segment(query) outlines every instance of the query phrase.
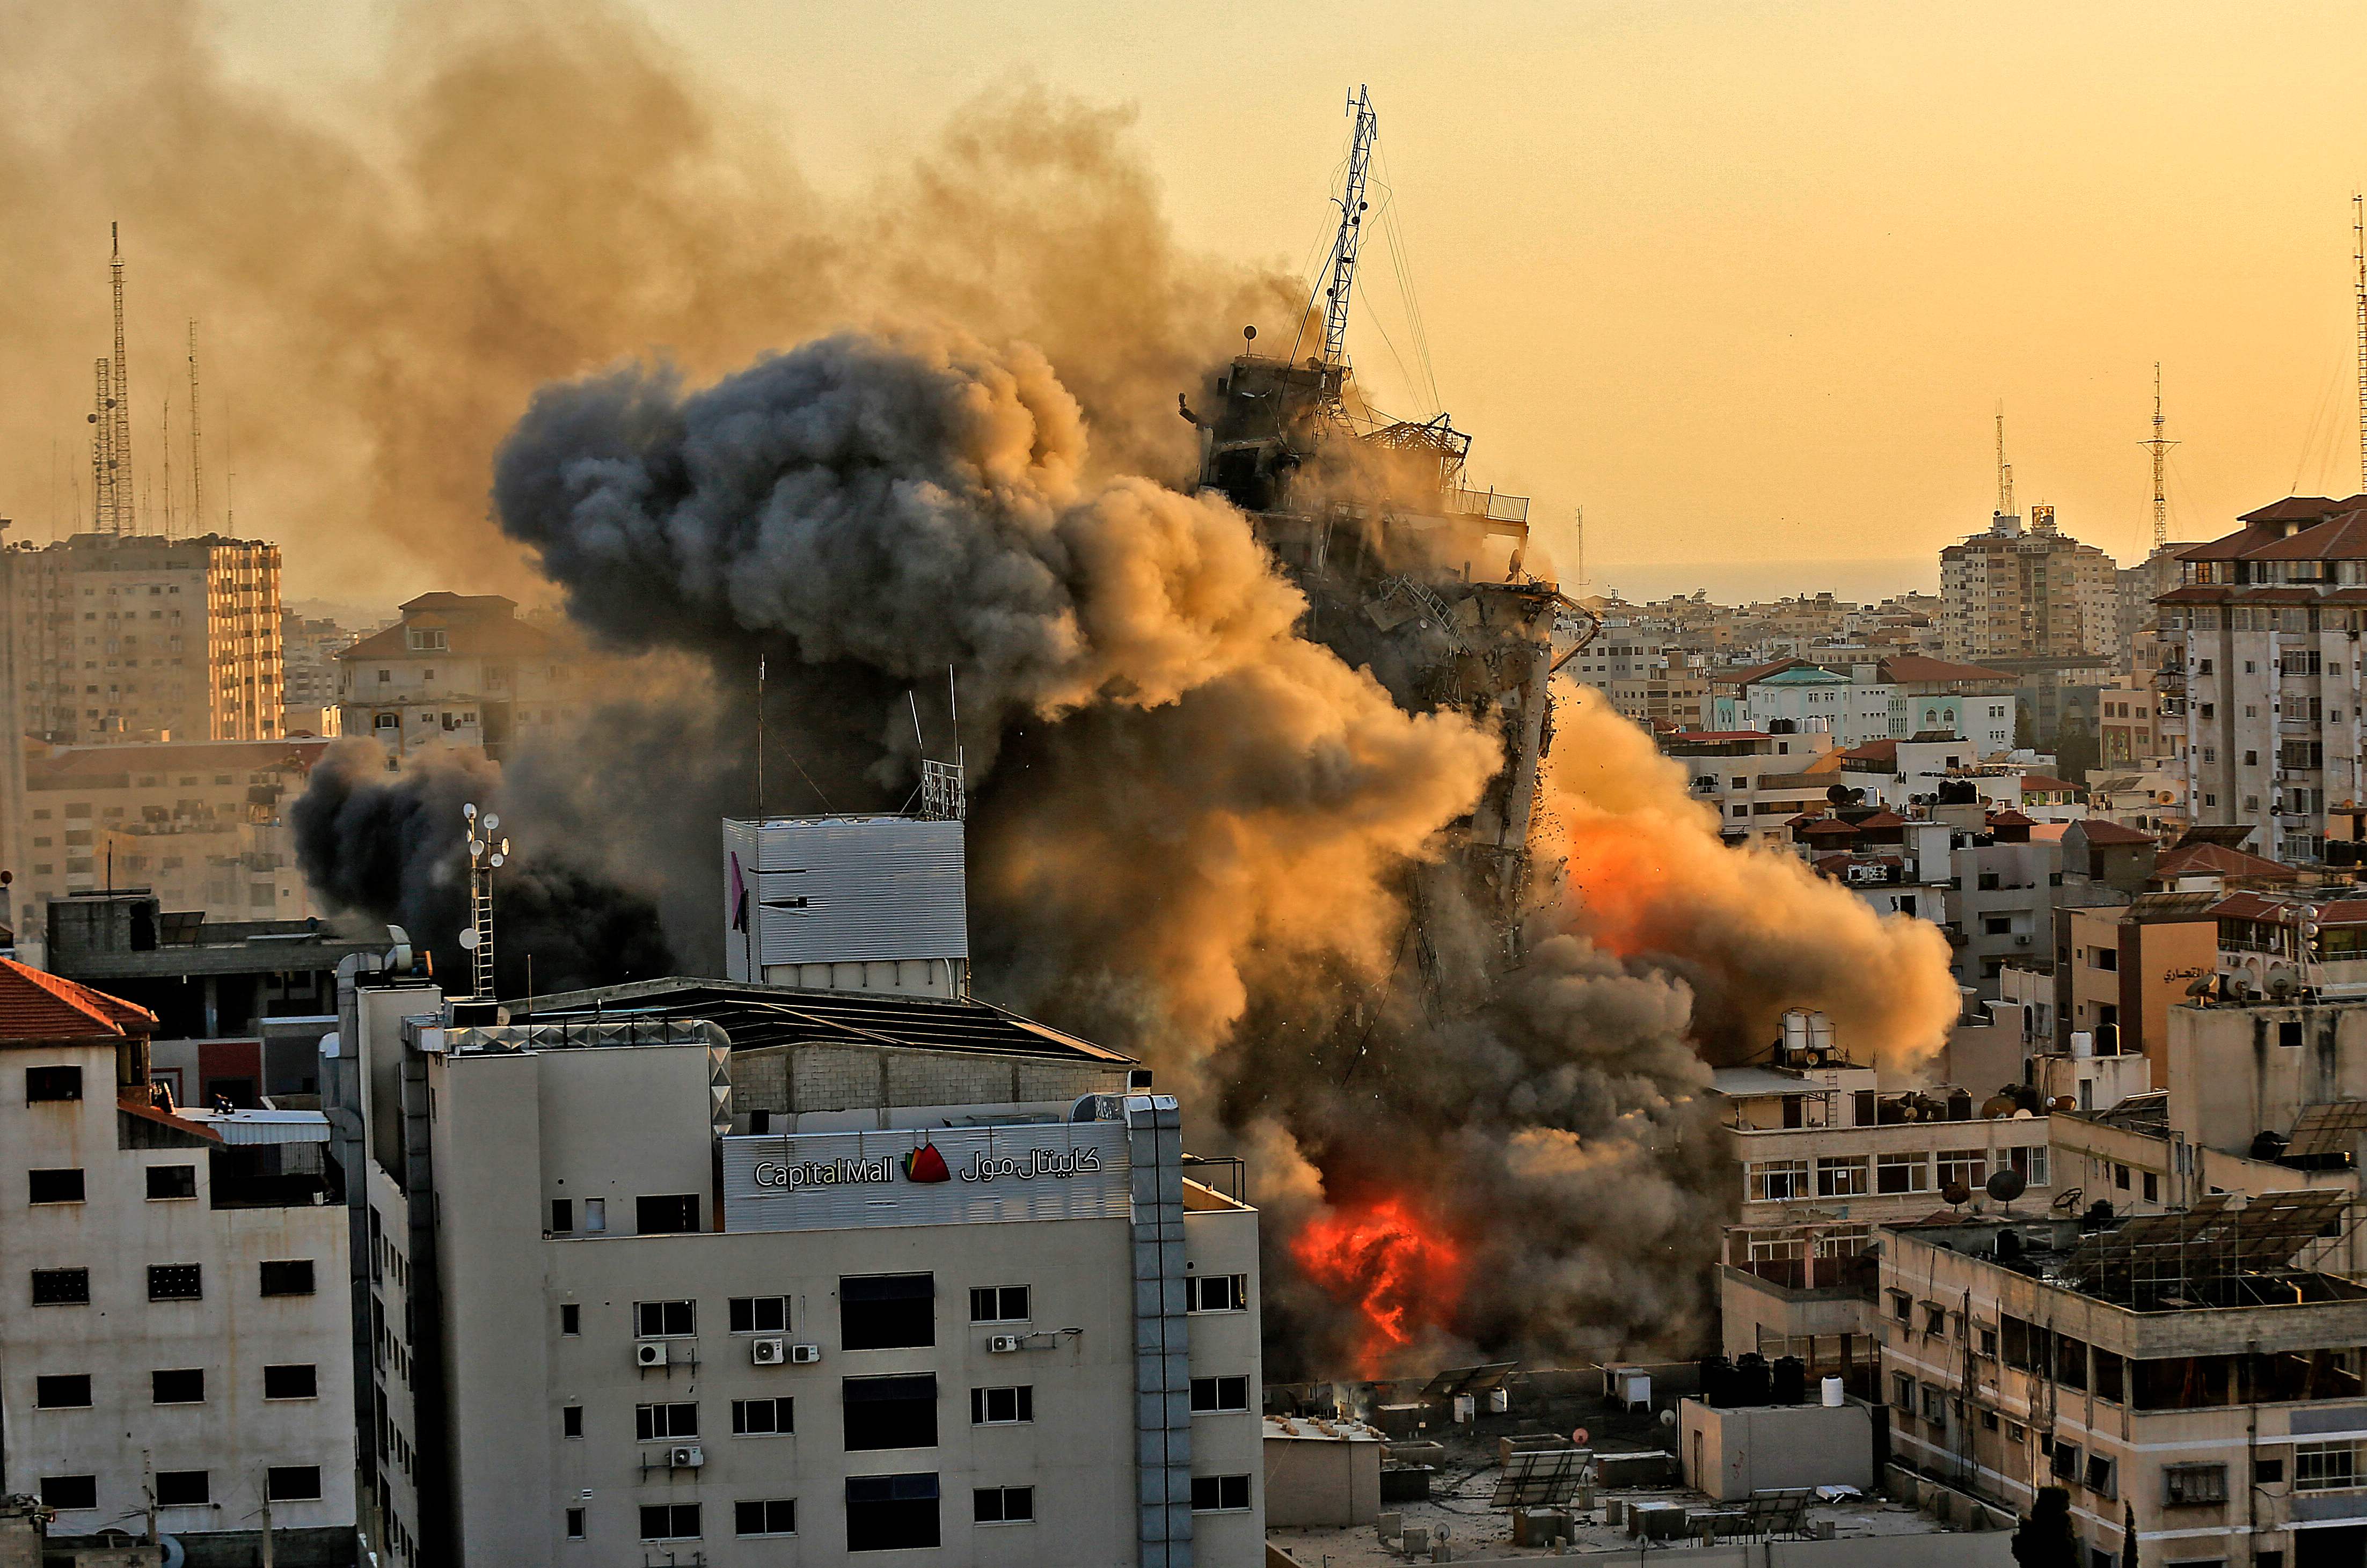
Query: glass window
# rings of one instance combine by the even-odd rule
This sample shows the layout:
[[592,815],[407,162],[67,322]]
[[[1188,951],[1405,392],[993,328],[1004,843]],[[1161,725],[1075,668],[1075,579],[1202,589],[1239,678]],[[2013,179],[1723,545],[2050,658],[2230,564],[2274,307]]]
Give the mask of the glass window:
[[1863,1197],[1869,1190],[1870,1160],[1865,1155],[1818,1159],[1817,1163],[1817,1195],[1821,1198]]
[[2354,1489],[2359,1483],[2356,1460],[2357,1443],[2346,1442],[2296,1443],[2293,1451],[2293,1486],[2297,1491],[2309,1492]]
[[969,1292],[971,1321],[977,1323],[1014,1322],[1027,1321],[1030,1316],[1029,1286],[975,1287]]
[[1035,1518],[1031,1486],[978,1488],[974,1490],[974,1522],[980,1524],[1002,1524],[1033,1523]]
[[692,1301],[635,1303],[635,1335],[640,1338],[695,1337],[696,1333],[696,1303]]
[[1808,1162],[1803,1159],[1751,1163],[1748,1168],[1749,1196],[1753,1201],[1783,1201],[1808,1197]]
[[1876,1192],[1886,1194],[1901,1194],[1931,1190],[1930,1165],[1927,1154],[1918,1152],[1881,1154],[1876,1158]]
[[1251,1503],[1250,1476],[1246,1474],[1216,1476],[1195,1476],[1192,1480],[1192,1508],[1194,1512],[1237,1511],[1249,1509]]
[[734,1534],[742,1537],[794,1535],[797,1531],[796,1503],[793,1499],[740,1500],[734,1504]]
[[931,1274],[847,1276],[840,1280],[841,1345],[847,1350],[932,1347],[934,1343],[934,1280]]
[[645,1540],[697,1539],[701,1533],[701,1508],[699,1503],[644,1505],[639,1507],[640,1537]]

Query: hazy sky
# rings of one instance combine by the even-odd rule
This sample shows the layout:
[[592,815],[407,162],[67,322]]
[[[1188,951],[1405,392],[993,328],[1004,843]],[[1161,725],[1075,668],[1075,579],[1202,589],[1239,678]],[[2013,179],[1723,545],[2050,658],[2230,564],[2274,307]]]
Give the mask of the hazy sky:
[[[1984,524],[1994,495],[1991,415],[2003,399],[2021,498],[2056,502],[2066,529],[2127,559],[2142,552],[2148,523],[2147,426],[2153,362],[2166,367],[2174,536],[2203,537],[2288,490],[2359,490],[2350,195],[2367,169],[2356,140],[2367,8],[2350,5],[1410,4],[905,4],[892,6],[685,0],[639,9],[737,114],[772,124],[816,184],[855,186],[923,141],[971,94],[1016,78],[1137,110],[1132,146],[1162,182],[1172,222],[1192,246],[1297,270],[1328,230],[1325,195],[1345,149],[1344,91],[1368,82],[1380,112],[1386,171],[1444,405],[1478,437],[1472,471],[1558,520],[1583,503],[1595,562],[1919,557]],[[371,9],[238,3],[221,8],[224,43],[242,70],[335,114],[342,85],[368,77],[386,33]],[[1397,367],[1418,358],[1386,248],[1371,245],[1353,352],[1386,408],[1429,412]]]

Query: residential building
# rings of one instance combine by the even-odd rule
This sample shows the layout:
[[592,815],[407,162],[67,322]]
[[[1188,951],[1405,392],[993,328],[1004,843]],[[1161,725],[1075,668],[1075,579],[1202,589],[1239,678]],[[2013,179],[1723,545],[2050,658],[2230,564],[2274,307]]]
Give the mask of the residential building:
[[0,1318],[0,1421],[5,1421],[9,1492],[35,1494],[53,1511],[47,1547],[53,1552],[159,1531],[194,1562],[343,1566],[358,1561],[347,1257],[341,1168],[328,1156],[328,1121],[319,1111],[221,1111],[180,1107],[149,1075],[150,1013],[118,998],[0,960],[0,1140],[14,1167],[0,1213],[0,1250],[15,1272]]
[[1724,673],[1714,681],[1708,718],[1713,728],[1766,728],[1777,721],[1824,724],[1850,747],[1890,739],[1943,736],[1965,741],[1974,761],[2003,753],[2014,745],[2016,716],[2015,677],[2006,672],[1904,653],[1842,660],[1830,649],[1819,663],[1797,657]]
[[279,547],[271,543],[209,536],[194,539],[91,534],[40,547],[20,545],[0,552],[13,613],[19,718],[25,731],[59,744],[267,739],[277,738],[283,697]]
[[400,623],[352,644],[338,654],[342,733],[372,736],[397,756],[433,747],[476,747],[499,761],[514,740],[549,732],[576,715],[584,676],[572,650],[549,632],[518,618],[515,602],[497,595],[466,595],[441,592],[424,594],[403,604]]
[[2052,507],[2033,506],[2026,532],[2021,516],[1999,513],[1988,528],[1941,551],[1942,640],[1944,659],[2009,670],[2029,661],[2117,661],[2120,653],[2119,592],[2116,564],[2105,553],[2058,530]]
[[1805,812],[1821,810],[1829,801],[1829,790],[1843,783],[1829,731],[1813,729],[1772,733],[1754,730],[1679,732],[1659,737],[1661,750],[1685,766],[1691,773],[1689,794],[1717,815],[1721,835],[1728,843],[1779,846],[1788,841],[1790,821]]
[[2060,1043],[2080,1055],[2135,1054],[2148,1061],[2150,1085],[2168,1084],[2168,1021],[2169,1010],[2184,1002],[2197,983],[2208,984],[2217,972],[2219,929],[2210,893],[2143,894],[2125,906],[2057,909],[2056,931],[2056,1004],[2065,1034]]
[[297,863],[289,810],[328,743],[323,740],[284,739],[52,748],[26,765],[28,859],[17,867],[17,895],[37,908],[49,901],[114,887],[146,886],[172,909],[200,912],[212,920],[305,919],[321,912]]
[[2321,497],[2293,497],[2244,514],[2237,533],[2180,552],[2186,581],[2160,597],[2162,636],[2180,638],[2190,807],[2196,822],[2247,826],[2261,851],[2295,864],[2324,861],[2328,839],[2350,836],[2341,807],[2361,797],[2361,671],[2357,637],[2367,620],[2367,495],[2339,502]]
[[2126,770],[2145,766],[2158,759],[2175,755],[2165,731],[2159,711],[2162,699],[2150,675],[2130,674],[2116,677],[2112,685],[2100,690],[2096,737],[2100,766],[2108,770]]
[[282,641],[284,666],[283,734],[333,737],[341,732],[339,654],[358,638],[356,633],[328,617],[306,617],[291,610],[282,610]]
[[2352,1561],[2367,1535],[2367,1495],[2357,1490],[2359,1438],[2350,1419],[2362,1393],[2354,1348],[2367,1337],[2367,1286],[2318,1271],[2299,1258],[2329,1225],[2343,1228],[2347,1198],[2340,1191],[2203,1196],[2183,1213],[2102,1220],[2029,1214],[1936,1217],[1886,1228],[1882,1251],[1883,1365],[1894,1452],[1907,1462],[2025,1515],[2042,1486],[2068,1488],[2083,1562],[2307,1563]]
[[1900,1091],[1882,1089],[1874,1067],[1842,1054],[1821,1015],[1792,1013],[1767,1062],[1716,1070],[1712,1084],[1740,1205],[1727,1235],[1721,1298],[1726,1351],[1799,1354],[1815,1371],[1864,1382],[1872,1365],[1876,1325],[1862,1274],[1880,1225],[1919,1218],[1964,1193],[1979,1194],[1996,1171],[2015,1171],[2042,1209],[2051,1194],[2047,1120],[2028,1102],[1984,1084],[1976,1090],[1942,1084]]
[[1999,970],[2008,960],[2053,952],[2054,888],[2060,884],[2062,846],[2059,840],[2035,835],[2032,818],[2011,808],[1988,814],[1978,829],[1960,833],[1952,855],[1957,886],[1951,903],[1957,982],[1986,998],[1999,997]]

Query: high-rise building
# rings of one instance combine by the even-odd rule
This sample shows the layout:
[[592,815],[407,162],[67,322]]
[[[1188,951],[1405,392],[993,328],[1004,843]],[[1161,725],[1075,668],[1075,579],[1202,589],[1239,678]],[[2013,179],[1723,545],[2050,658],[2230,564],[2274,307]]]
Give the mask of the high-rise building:
[[306,617],[288,609],[281,612],[284,676],[282,732],[290,735],[307,733],[326,738],[339,734],[339,653],[357,640],[357,634],[331,618]]
[[62,744],[276,739],[282,703],[280,551],[273,543],[209,536],[193,539],[87,534],[40,547],[21,546],[0,553],[12,608],[18,722],[24,731]]
[[2119,591],[2115,562],[2102,551],[2058,531],[2052,506],[2033,506],[2027,530],[2021,516],[1997,513],[1989,528],[1941,551],[1943,658],[2010,670],[2018,663],[2076,664],[2118,661],[2120,628]]
[[2237,532],[2180,552],[2185,581],[2159,596],[2161,637],[2182,646],[2182,654],[2165,647],[2159,664],[2163,681],[2182,683],[2189,807],[2194,823],[2250,826],[2254,851],[2292,863],[2322,860],[2328,838],[2356,839],[2362,752],[2361,631],[2367,628],[2367,610],[2357,606],[2367,580],[2367,494],[2344,500],[2296,496],[2243,514]]

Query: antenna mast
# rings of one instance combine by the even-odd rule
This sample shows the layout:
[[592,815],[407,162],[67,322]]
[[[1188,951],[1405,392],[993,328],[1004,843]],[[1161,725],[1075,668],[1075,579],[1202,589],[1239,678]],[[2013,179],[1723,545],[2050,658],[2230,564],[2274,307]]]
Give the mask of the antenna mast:
[[119,248],[119,225],[110,223],[112,252],[110,265],[113,300],[114,345],[112,366],[112,420],[110,462],[117,478],[112,495],[113,514],[108,531],[119,536],[135,531],[137,525],[132,495],[130,422],[128,391],[128,364],[124,314],[124,265]]
[[1356,119],[1344,193],[1340,201],[1342,218],[1331,256],[1331,281],[1327,290],[1324,360],[1327,365],[1346,364],[1344,342],[1353,281],[1361,241],[1361,220],[1367,205],[1365,198],[1369,164],[1376,131],[1376,117],[1370,104],[1367,87],[1360,86],[1357,94],[1347,101],[1346,111]]
[[95,388],[93,412],[88,416],[92,430],[93,499],[92,532],[100,533],[111,532],[116,469],[112,448],[114,400],[111,360],[102,356],[95,359]]
[[173,536],[173,486],[170,464],[169,387],[164,399],[160,426],[160,446],[163,474],[163,533],[168,540]]
[[2000,400],[1996,416],[1996,444],[1999,487],[1998,514],[2002,517],[2015,515],[2012,471],[2006,456],[2004,411]]
[[193,318],[188,323],[188,371],[189,391],[188,415],[190,453],[189,457],[191,497],[189,512],[191,537],[203,533],[202,509],[201,440],[199,414],[198,343],[198,323]]
[[[2154,407],[2151,439],[2140,444],[2151,452],[2153,489],[2152,534],[2153,549],[2158,552],[2168,542],[2165,469],[2167,451],[2180,443],[2165,438],[2160,362],[2155,365]],[[2367,357],[2362,357],[2362,396],[2367,398]],[[2362,400],[2362,439],[2367,439],[2367,400]],[[2362,339],[2362,355],[2367,355],[2367,339]]]
[[2367,491],[2367,194],[2354,193],[2354,286],[2359,377],[2361,491]]

